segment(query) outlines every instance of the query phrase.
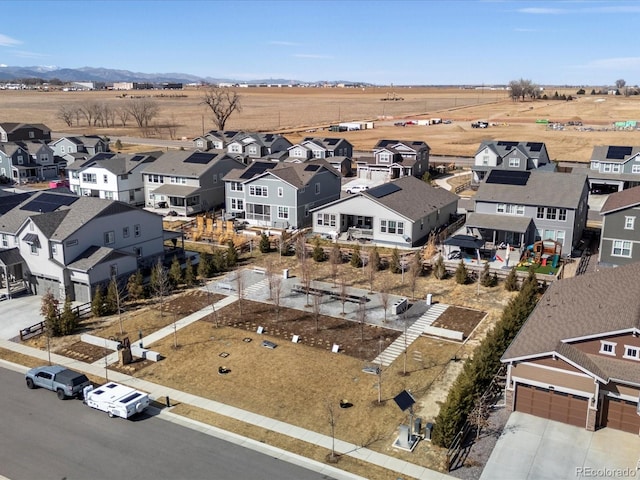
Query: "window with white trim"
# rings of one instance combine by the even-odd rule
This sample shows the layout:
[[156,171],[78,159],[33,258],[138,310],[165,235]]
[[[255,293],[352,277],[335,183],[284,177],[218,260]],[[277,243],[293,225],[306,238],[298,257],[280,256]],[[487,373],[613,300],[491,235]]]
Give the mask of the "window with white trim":
[[249,188],[249,194],[252,196],[263,197],[267,197],[268,195],[268,187],[264,186],[255,185],[251,185]]
[[520,165],[520,159],[515,157],[511,158],[509,158],[509,167],[512,168],[518,168]]
[[94,174],[88,173],[84,173],[83,172],[82,177],[83,182],[90,183],[97,183],[96,175]]
[[317,214],[317,225],[322,226],[330,226],[335,227],[336,225],[336,215],[334,214],[324,214],[321,213]]
[[632,169],[631,173],[636,174],[640,173],[640,164],[634,164],[633,166],[632,164]]
[[283,192],[284,194],[283,187],[278,187],[277,192],[277,196],[279,197],[283,197]]
[[241,211],[245,208],[244,207],[243,199],[231,198],[231,209],[233,210],[237,210]]
[[624,352],[623,358],[628,359],[636,360],[640,360],[640,350],[638,347],[629,345],[625,345],[624,348]]
[[230,189],[231,191],[242,192],[244,191],[243,186],[243,184],[239,182],[230,182]]
[[320,193],[320,183],[316,183],[315,186],[315,193],[316,195]]
[[627,257],[631,257],[632,248],[632,244],[630,241],[618,240],[614,240],[613,242],[611,255],[614,256]]
[[549,220],[556,220],[557,216],[557,209],[554,207],[549,207],[548,209],[547,207],[546,218]]
[[139,224],[135,224],[137,225],[134,225],[134,235],[135,237],[139,237],[141,233],[141,228]]
[[1,234],[0,237],[2,244],[3,247],[8,247],[8,235],[6,234]]
[[279,219],[288,219],[289,217],[289,207],[285,206],[278,206],[277,209],[277,215]]
[[617,344],[613,342],[601,340],[601,345],[599,353],[614,356],[616,355],[615,350],[615,348]]
[[634,228],[635,216],[625,216],[625,224],[624,229],[629,230],[634,230]]
[[561,221],[566,221],[567,219],[567,209],[566,209],[560,208],[562,209],[558,209],[558,220]]
[[543,207],[537,207],[537,211],[536,218],[539,219],[544,219],[545,213],[545,208]]
[[107,199],[112,200],[114,199],[114,193],[111,191],[105,191],[104,193],[105,197],[103,198]]
[[106,245],[113,244],[115,240],[115,236],[114,231],[109,231],[104,233],[104,244]]
[[126,227],[123,227],[123,238],[128,238],[130,233],[129,227],[128,226],[124,226]]
[[505,213],[506,209],[506,204],[497,204],[497,208],[496,209],[497,213]]
[[108,176],[107,174],[103,174],[103,183],[108,183]]

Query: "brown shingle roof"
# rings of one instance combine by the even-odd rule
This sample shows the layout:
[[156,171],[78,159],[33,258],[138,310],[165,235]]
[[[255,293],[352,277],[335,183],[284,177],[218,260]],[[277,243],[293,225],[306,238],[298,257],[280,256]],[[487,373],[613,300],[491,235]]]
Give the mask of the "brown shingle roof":
[[600,211],[601,216],[622,209],[635,206],[640,204],[640,186],[635,187],[609,195]]

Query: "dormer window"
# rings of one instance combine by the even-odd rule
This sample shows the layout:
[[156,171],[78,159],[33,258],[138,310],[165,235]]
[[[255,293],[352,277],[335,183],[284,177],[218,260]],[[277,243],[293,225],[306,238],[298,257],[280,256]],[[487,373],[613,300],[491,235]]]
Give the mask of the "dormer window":
[[616,345],[616,343],[607,341],[601,341],[601,345],[599,353],[607,355],[614,356],[616,355],[615,349]]
[[635,361],[640,360],[640,348],[635,346],[627,345],[625,345],[624,353],[623,358],[628,359],[637,360]]

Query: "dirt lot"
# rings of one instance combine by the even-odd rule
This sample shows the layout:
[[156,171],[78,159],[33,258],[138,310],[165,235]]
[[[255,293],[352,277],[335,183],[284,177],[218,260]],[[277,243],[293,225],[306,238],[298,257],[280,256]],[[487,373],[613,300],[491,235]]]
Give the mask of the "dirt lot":
[[[619,145],[629,144],[635,133],[627,131],[611,131],[610,127],[613,121],[638,119],[640,97],[584,95],[572,101],[558,101],[514,102],[506,97],[506,91],[482,91],[465,89],[421,88],[388,89],[371,87],[363,90],[351,89],[269,88],[241,89],[243,110],[229,119],[227,128],[235,130],[282,131],[294,143],[306,136],[326,136],[330,132],[321,130],[331,124],[348,121],[375,121],[375,129],[330,135],[345,137],[359,150],[370,150],[380,138],[392,138],[427,141],[435,155],[473,155],[483,139],[525,140],[546,142],[551,159],[588,161],[594,145],[604,144]],[[49,92],[0,90],[0,99],[5,117],[24,122],[45,123],[55,131],[83,134],[94,133],[108,136],[114,141],[120,136],[141,136],[139,129],[130,121],[124,129],[119,123],[108,127],[88,127],[84,120],[70,128],[56,116],[59,105],[79,105],[90,101],[104,102],[116,109],[130,100],[118,92]],[[174,96],[154,96],[160,105],[160,113],[156,121],[157,129],[149,135],[160,138],[170,138],[168,124],[178,124],[174,138],[192,138],[214,128],[202,102],[202,92],[194,89],[184,91]],[[435,118],[451,119],[451,124],[397,127],[393,125],[398,119]],[[584,131],[579,127],[567,127],[563,130],[549,130],[547,126],[535,123],[537,119],[548,119],[555,122],[580,121],[594,131]],[[471,122],[481,119],[496,125],[486,129],[471,129]],[[558,88],[548,91],[551,96],[555,91],[575,95],[575,91]],[[394,93],[404,101],[382,101]],[[148,95],[161,95],[158,91]]]

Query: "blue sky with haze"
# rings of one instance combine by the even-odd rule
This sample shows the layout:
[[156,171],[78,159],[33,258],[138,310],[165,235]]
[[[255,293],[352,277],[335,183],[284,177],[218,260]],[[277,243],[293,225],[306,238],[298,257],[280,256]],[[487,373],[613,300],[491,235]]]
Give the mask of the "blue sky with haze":
[[466,1],[460,0],[364,1],[154,1],[3,1],[0,6],[4,21],[0,24],[0,64],[13,66],[102,67],[149,73],[181,72],[206,77],[245,80],[283,78],[305,81],[338,80],[359,81],[383,85],[502,84],[523,77],[540,84],[609,85],[622,78],[630,85],[640,84],[640,51],[635,33],[640,23],[640,1]]

